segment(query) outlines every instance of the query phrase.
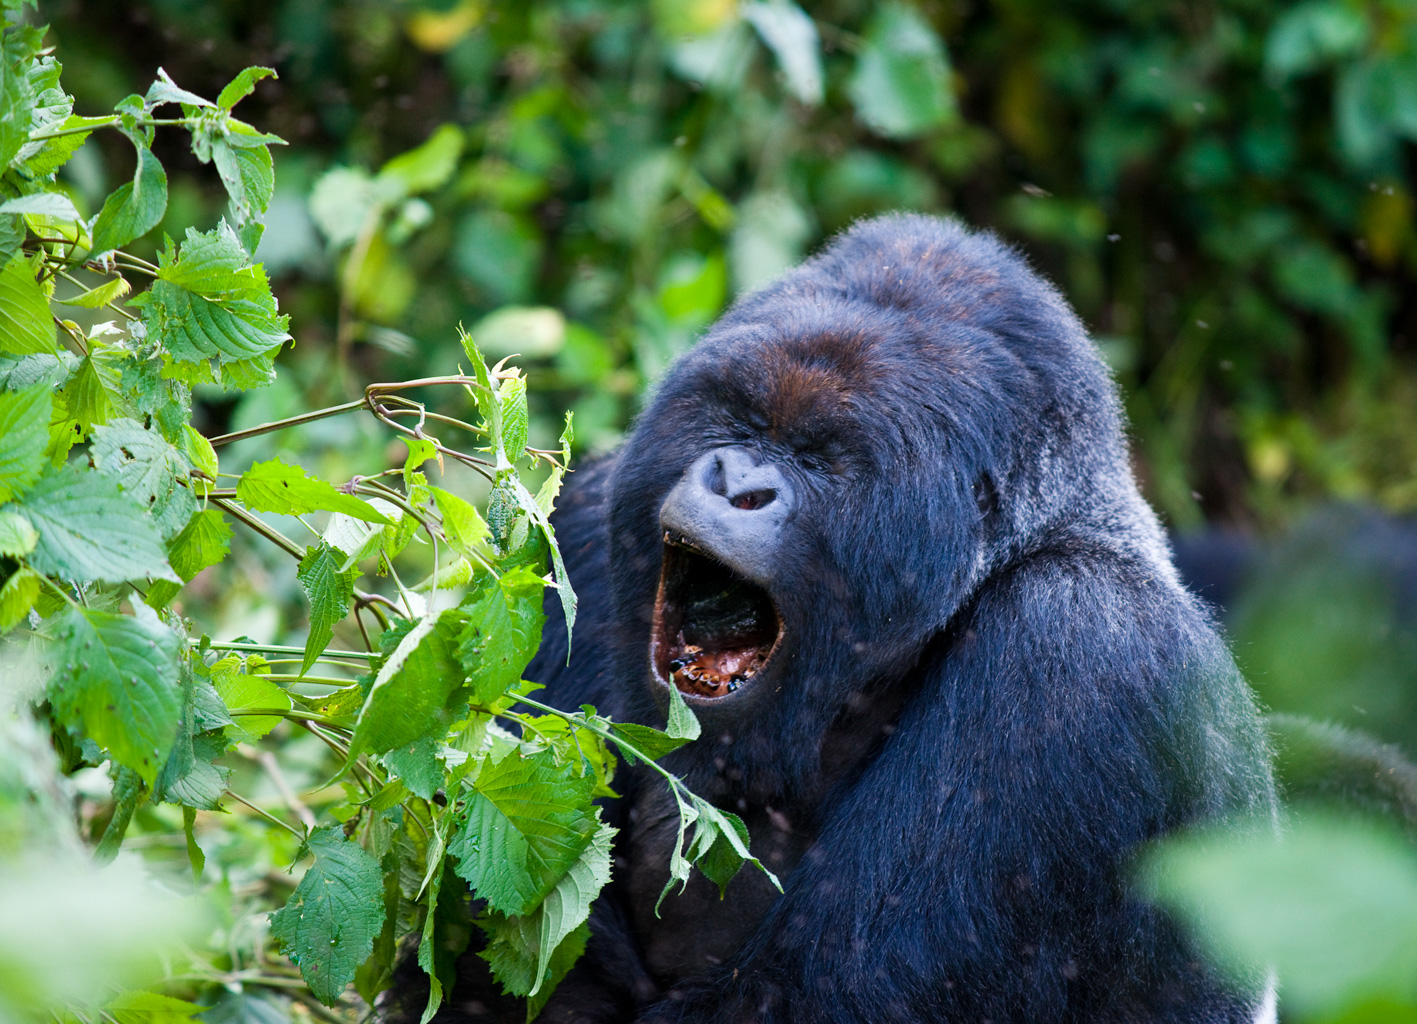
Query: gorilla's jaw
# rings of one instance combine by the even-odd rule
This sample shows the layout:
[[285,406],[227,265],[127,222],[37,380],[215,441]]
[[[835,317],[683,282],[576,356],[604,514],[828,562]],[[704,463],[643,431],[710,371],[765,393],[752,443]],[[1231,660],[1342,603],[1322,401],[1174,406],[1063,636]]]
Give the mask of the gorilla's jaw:
[[767,591],[741,576],[682,534],[665,530],[661,573],[655,605],[649,655],[652,672],[659,684],[675,687],[688,697],[703,700],[724,700],[754,679],[768,666],[781,644],[784,631],[782,619]]

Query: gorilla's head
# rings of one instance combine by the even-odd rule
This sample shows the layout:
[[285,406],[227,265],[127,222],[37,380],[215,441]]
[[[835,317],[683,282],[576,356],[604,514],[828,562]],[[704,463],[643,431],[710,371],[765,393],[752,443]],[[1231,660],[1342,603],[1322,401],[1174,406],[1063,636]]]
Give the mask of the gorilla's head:
[[618,621],[637,624],[621,671],[643,673],[651,694],[676,686],[713,728],[780,745],[819,736],[841,709],[902,676],[984,580],[1064,527],[1090,532],[1165,563],[1159,530],[1131,482],[1114,388],[1079,322],[1056,292],[997,240],[930,217],[896,216],[858,224],[801,267],[737,303],[665,377],[624,448],[613,486],[611,528]]

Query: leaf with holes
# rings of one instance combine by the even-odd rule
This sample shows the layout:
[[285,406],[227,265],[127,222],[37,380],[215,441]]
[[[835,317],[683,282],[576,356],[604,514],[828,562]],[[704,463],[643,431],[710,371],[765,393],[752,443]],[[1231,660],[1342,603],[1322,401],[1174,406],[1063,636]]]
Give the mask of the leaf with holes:
[[197,501],[186,481],[191,465],[179,450],[162,436],[155,423],[149,428],[134,419],[120,418],[94,429],[90,454],[98,471],[117,480],[125,493],[146,509],[164,537],[170,536],[183,529],[197,509]]
[[138,504],[120,491],[117,481],[71,463],[58,470],[48,470],[24,496],[19,506],[40,536],[29,561],[33,567],[47,574],[79,581],[97,580],[114,583],[148,577],[177,580],[167,559],[157,529]]
[[315,858],[286,905],[271,917],[271,933],[317,997],[327,1005],[334,1005],[370,953],[384,920],[383,879],[378,863],[356,843],[346,839],[340,826],[330,826],[311,831],[303,848]]
[[81,731],[152,785],[174,742],[184,706],[179,669],[182,640],[144,605],[138,604],[132,617],[76,607],[69,608],[57,623],[54,661],[58,667],[46,691],[57,718],[66,726]]
[[465,599],[461,607],[467,612],[467,620],[458,638],[457,656],[472,681],[477,700],[484,705],[490,704],[520,682],[522,673],[539,647],[544,616],[542,605],[544,582],[529,568],[522,566],[503,574],[500,579],[486,578],[481,588]]

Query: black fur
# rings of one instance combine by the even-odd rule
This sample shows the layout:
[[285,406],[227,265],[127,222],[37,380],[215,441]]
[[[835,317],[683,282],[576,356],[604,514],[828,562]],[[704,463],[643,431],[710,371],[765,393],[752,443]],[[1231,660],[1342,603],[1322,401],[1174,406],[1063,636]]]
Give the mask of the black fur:
[[[933,218],[898,216],[861,223],[776,284],[741,300],[668,372],[620,453],[576,473],[556,521],[582,611],[568,667],[553,599],[546,646],[529,672],[561,707],[590,702],[620,718],[662,723],[663,692],[648,670],[647,646],[661,555],[660,504],[688,467],[713,447],[742,446],[790,475],[799,505],[782,539],[771,591],[788,629],[771,678],[750,680],[743,700],[698,708],[706,736],[666,760],[695,789],[747,819],[758,855],[784,879],[781,898],[750,868],[736,877],[724,902],[702,877],[653,914],[674,822],[654,777],[622,772],[615,878],[597,908],[588,952],[547,1006],[543,1020],[740,1022],[1071,1021],[1234,1022],[1252,1019],[1260,996],[1221,982],[1162,914],[1127,895],[1127,860],[1138,845],[1189,822],[1231,813],[1273,815],[1275,797],[1263,732],[1249,692],[1202,606],[1179,583],[1155,515],[1139,496],[1129,465],[1116,391],[1079,322],[1058,294],[997,240]],[[454,992],[443,1020],[479,1020],[465,1010],[488,980],[469,956],[469,980]]]

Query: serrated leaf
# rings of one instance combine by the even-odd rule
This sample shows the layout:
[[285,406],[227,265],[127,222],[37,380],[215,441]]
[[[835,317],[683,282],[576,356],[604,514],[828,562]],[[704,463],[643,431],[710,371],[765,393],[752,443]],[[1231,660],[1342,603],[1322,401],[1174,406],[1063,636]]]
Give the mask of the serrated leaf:
[[306,673],[328,645],[333,635],[333,627],[347,615],[353,596],[354,582],[358,574],[357,570],[341,571],[342,557],[326,543],[309,547],[297,570],[297,578],[310,603],[309,633],[304,650],[301,675]]
[[41,577],[28,567],[21,567],[0,585],[0,633],[4,633],[18,625],[28,614],[33,607],[39,595],[41,587]]
[[669,700],[668,722],[666,732],[670,738],[691,741],[698,738],[701,733],[701,725],[676,686],[668,686]]
[[211,144],[212,159],[229,197],[232,212],[237,225],[243,225],[265,211],[273,197],[275,180],[273,162],[266,146],[238,147],[233,145],[231,137],[227,135],[214,138]]
[[523,455],[528,439],[529,423],[525,378],[515,377],[503,380],[499,388],[499,400],[501,407],[502,439],[508,458],[514,461]]
[[233,534],[219,510],[209,507],[193,513],[185,526],[170,542],[168,548],[169,561],[174,571],[184,584],[191,581],[200,571],[223,560],[227,554]]
[[617,830],[602,822],[580,856],[543,901],[538,916],[538,963],[542,968],[538,973],[536,982],[528,995],[535,996],[547,980],[553,953],[563,940],[588,919],[591,903],[610,879],[611,842]]
[[657,760],[691,741],[687,738],[674,738],[659,730],[636,723],[625,723],[611,722],[610,727],[612,734],[626,742],[633,750],[622,746],[618,748],[632,761],[640,759]]
[[89,353],[80,360],[73,375],[56,394],[50,432],[50,452],[56,462],[62,460],[62,456],[74,443],[88,439],[95,426],[106,423],[121,406],[122,398],[120,394],[121,370],[116,364],[126,356],[122,349],[116,352],[94,344]]
[[440,736],[427,735],[410,744],[398,746],[384,753],[380,759],[405,785],[409,792],[426,800],[431,800],[435,792],[444,783],[444,770],[437,757],[443,746]]
[[59,666],[48,687],[48,697],[61,723],[88,736],[111,753],[115,761],[131,768],[151,787],[174,742],[184,703],[179,668],[182,640],[143,605],[137,605],[134,617],[72,606],[57,623],[55,663]]
[[430,486],[430,490],[436,506],[442,518],[443,532],[449,543],[458,553],[475,557],[478,550],[490,540],[490,531],[485,521],[472,504],[440,487]]
[[85,308],[96,309],[101,308],[126,296],[132,288],[129,282],[121,277],[117,277],[71,298],[55,300],[62,304]]
[[156,527],[131,498],[121,493],[116,481],[72,464],[55,471],[47,471],[25,495],[20,507],[40,535],[38,543],[29,560],[31,565],[45,574],[79,581],[98,580],[115,583],[147,577],[177,579],[167,560]]
[[[27,75],[16,73],[14,57],[8,51],[0,61],[0,168],[6,167],[16,156],[27,139],[36,100],[34,89]],[[7,52],[11,40],[7,38]],[[23,67],[23,58],[19,62]]]
[[22,152],[28,154],[25,158],[28,173],[36,179],[46,179],[65,164],[90,136],[91,132],[73,130],[88,127],[94,127],[110,123],[110,119],[102,116],[90,117],[71,115],[65,117],[62,122],[54,125],[53,129],[71,133],[32,142],[23,147]]
[[541,990],[527,1002],[528,1019],[532,1019],[542,1008],[556,986],[584,952],[590,933],[588,925],[579,926],[558,945],[548,965],[538,971],[538,916],[513,917],[492,913],[477,922],[489,936],[487,947],[477,955],[488,962],[494,976],[509,994],[525,996],[536,982],[539,974],[544,980]]
[[42,381],[52,387],[67,379],[79,363],[78,357],[63,350],[54,353],[36,354],[16,358],[0,357],[0,390],[11,391],[20,390]]
[[304,844],[314,859],[288,903],[271,917],[271,933],[288,957],[297,965],[314,995],[327,1005],[335,1004],[371,950],[384,921],[383,880],[378,863],[356,843],[346,840],[339,826],[332,826],[313,830]]
[[56,352],[55,335],[55,324],[49,309],[48,301],[23,255],[16,253],[0,272],[0,352],[21,355]]
[[[749,835],[746,826],[737,815],[720,810],[706,801],[696,800],[699,817],[695,824],[695,834],[689,855],[702,873],[718,886],[722,899],[729,883],[745,863],[750,861],[761,868],[761,864],[748,852]],[[780,890],[781,886],[771,871],[766,874]]]
[[253,92],[256,82],[266,78],[279,78],[274,68],[259,66],[252,66],[243,69],[236,77],[221,90],[216,102],[218,107],[228,111],[243,98]]
[[466,822],[449,847],[449,852],[459,858],[458,873],[473,886],[476,896],[504,914],[529,914],[549,893],[580,856],[593,837],[598,824],[591,801],[594,777],[577,777],[575,764],[556,765],[553,752],[544,750],[525,758],[514,752],[495,764],[485,763],[475,779],[475,794],[467,800]]
[[38,534],[28,520],[13,507],[0,508],[0,556],[22,558],[34,550],[38,540]]
[[369,750],[380,753],[416,742],[420,738],[446,728],[451,722],[451,708],[464,703],[464,673],[453,654],[453,639],[464,617],[456,609],[424,617],[405,635],[379,671],[357,721],[351,750]]
[[288,711],[292,706],[290,695],[282,688],[264,676],[242,670],[241,660],[233,656],[221,659],[212,666],[210,672],[212,684],[233,718],[235,734],[254,740],[266,735],[280,723],[282,717],[278,715],[249,715],[242,712],[265,709]]
[[367,502],[353,495],[340,491],[328,482],[308,475],[298,466],[292,466],[277,458],[254,465],[239,479],[236,497],[253,510],[295,515],[317,511],[328,511],[342,513],[367,522],[390,525],[390,520]]
[[262,266],[253,264],[234,231],[225,221],[207,234],[190,229],[179,252],[170,247],[161,254],[159,277],[150,291],[134,298],[131,303],[145,309],[150,336],[160,340],[171,360],[164,373],[197,380],[213,378],[208,362],[216,363],[222,382],[251,387],[267,380],[274,352],[290,337],[286,330],[288,318],[279,314]]
[[145,145],[136,144],[137,162],[133,180],[113,191],[106,199],[93,227],[93,253],[98,254],[108,252],[144,235],[159,224],[167,207],[167,178],[160,162]]
[[524,566],[505,573],[500,579],[489,579],[460,606],[467,614],[466,623],[458,637],[457,656],[470,679],[477,701],[488,706],[519,683],[522,673],[539,647],[544,616],[542,609],[543,581],[531,570]]
[[162,436],[155,423],[148,428],[134,419],[120,418],[94,429],[90,451],[96,470],[117,480],[125,493],[145,509],[165,537],[184,528],[197,509],[197,500],[185,482],[191,466],[179,450]]
[[42,382],[22,390],[0,394],[0,504],[21,494],[38,479],[44,465],[44,456],[53,401],[50,387]]

